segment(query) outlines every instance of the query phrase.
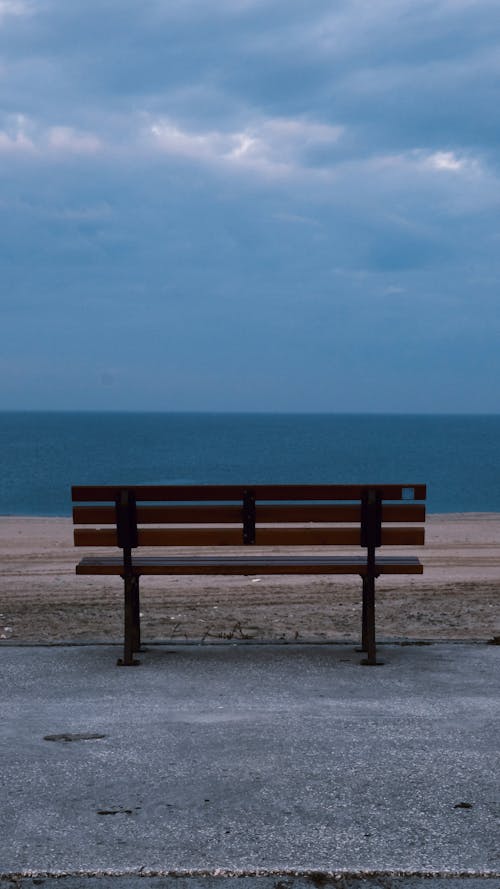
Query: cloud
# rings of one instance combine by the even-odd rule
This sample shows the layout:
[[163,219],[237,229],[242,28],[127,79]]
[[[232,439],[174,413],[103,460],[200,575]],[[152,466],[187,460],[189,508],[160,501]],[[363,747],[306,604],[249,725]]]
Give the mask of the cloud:
[[435,58],[443,58],[443,48],[447,57],[463,57],[464,47],[470,48],[489,39],[498,24],[496,0],[433,0],[417,3],[412,0],[378,0],[377,4],[369,0],[351,0],[347,3],[336,4],[322,15],[312,17],[302,30],[302,45],[314,46],[316,53],[327,53],[343,59],[350,57],[356,68],[363,65],[361,54],[370,61],[390,66],[395,59],[405,59],[408,64],[425,56],[428,62]]
[[301,166],[307,167],[308,152],[318,147],[333,147],[341,137],[344,128],[298,119],[273,118],[250,124],[243,130],[226,132],[219,130],[200,132],[188,132],[169,119],[160,119],[151,124],[150,131],[158,146],[165,153],[242,170],[250,170],[268,176],[286,176],[298,171]]
[[0,129],[0,152],[23,155],[42,156],[49,156],[54,153],[61,155],[94,155],[101,151],[104,147],[100,138],[95,134],[78,130],[69,126],[44,126],[42,122],[38,123],[22,114],[8,116],[4,124],[5,129]]
[[24,133],[20,132],[10,134],[4,131],[0,131],[0,152],[20,154],[30,153],[35,151],[35,147],[33,143]]
[[34,4],[28,0],[0,0],[0,26],[3,20],[10,16],[21,16],[28,15],[34,12]]
[[47,135],[47,143],[49,148],[61,153],[76,154],[95,154],[102,150],[103,145],[100,139],[97,135],[90,133],[80,132],[69,126],[57,126],[48,128]]
[[457,157],[454,152],[448,151],[438,151],[429,155],[425,162],[431,169],[457,172],[463,170],[466,165],[466,161]]
[[390,155],[376,155],[367,160],[367,164],[372,166],[376,169],[390,169],[423,174],[430,173],[447,173],[464,174],[476,173],[483,176],[485,172],[480,159],[473,156],[469,153],[461,153],[452,151],[415,148],[407,152]]

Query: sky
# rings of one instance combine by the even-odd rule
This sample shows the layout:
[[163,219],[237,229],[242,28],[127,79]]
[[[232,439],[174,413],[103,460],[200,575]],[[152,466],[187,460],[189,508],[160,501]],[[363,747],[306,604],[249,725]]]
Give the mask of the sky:
[[455,413],[500,413],[500,3],[496,0],[79,0],[0,0],[0,409],[97,410]]

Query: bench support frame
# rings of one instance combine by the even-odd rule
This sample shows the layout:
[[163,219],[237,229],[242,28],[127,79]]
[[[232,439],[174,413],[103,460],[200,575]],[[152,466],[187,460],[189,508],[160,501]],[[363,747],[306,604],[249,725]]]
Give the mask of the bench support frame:
[[139,652],[141,647],[140,630],[140,595],[139,584],[140,578],[131,574],[121,575],[124,582],[124,647],[123,658],[119,658],[117,662],[118,666],[137,666],[140,662],[134,658],[134,653]]
[[379,575],[376,569],[376,549],[381,546],[382,508],[382,502],[380,492],[375,489],[368,489],[363,495],[361,506],[361,545],[367,549],[367,574],[363,576],[362,623],[362,635],[361,648],[368,656],[361,661],[361,664],[370,666],[383,665],[382,661],[377,661],[376,652],[375,607],[375,580]]
[[140,662],[133,657],[134,653],[140,650],[140,605],[139,576],[133,573],[132,562],[132,549],[138,546],[137,514],[136,501],[133,492],[124,488],[117,497],[115,502],[118,545],[123,550],[123,562],[124,572],[122,576],[124,583],[124,649],[123,658],[118,659],[118,666],[136,666]]
[[362,624],[361,651],[366,652],[366,657],[359,662],[363,665],[374,666],[383,665],[384,662],[377,660],[376,645],[375,618],[375,579],[377,575],[366,575],[362,577],[363,588],[362,595]]

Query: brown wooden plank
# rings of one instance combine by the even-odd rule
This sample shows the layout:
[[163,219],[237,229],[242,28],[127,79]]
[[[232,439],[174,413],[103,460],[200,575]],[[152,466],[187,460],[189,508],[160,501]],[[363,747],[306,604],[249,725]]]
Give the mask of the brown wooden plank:
[[423,546],[425,542],[425,528],[400,527],[394,528],[387,527],[382,529],[382,546]]
[[[242,528],[143,528],[139,530],[138,539],[139,546],[153,547],[158,546],[193,546],[197,547],[224,546],[243,546]],[[350,545],[355,546],[360,544],[360,530],[355,528],[326,529],[308,528],[258,528],[256,532],[256,545],[292,546],[297,545]],[[117,545],[116,530],[111,529],[75,529],[74,536],[75,546],[93,547],[97,546],[112,547]]]
[[[257,504],[256,511],[256,522],[261,523],[300,523],[311,522],[336,523],[359,523],[361,519],[361,505],[353,504],[330,505],[322,504],[289,505],[265,504]],[[391,523],[398,522],[416,523],[425,521],[425,506],[420,504],[386,504],[382,508],[382,521]]]
[[[167,506],[138,506],[137,511],[138,524],[211,524],[238,523],[242,521],[242,508],[238,505],[196,505],[184,506],[171,505]],[[360,506],[353,504],[332,505],[302,504],[278,505],[257,504],[256,521],[262,523],[303,523],[307,522],[348,523],[360,522],[361,513]],[[75,506],[73,510],[73,522],[79,525],[93,525],[114,524],[116,519],[114,506]],[[382,520],[386,522],[425,522],[425,506],[418,504],[383,504]]]
[[[255,542],[257,546],[360,546],[360,529],[349,527],[268,527],[257,527]],[[242,546],[242,528],[234,527],[213,528],[139,528],[138,539],[139,546],[153,547],[158,546],[193,546],[197,547],[224,546]],[[101,546],[112,547],[117,545],[117,537],[115,529],[77,529],[73,530],[75,546],[84,547]],[[424,545],[424,528],[397,528],[383,528],[382,533],[382,545],[398,546]]]
[[[362,575],[366,573],[366,561],[363,557],[337,558],[314,557],[304,558],[258,557],[249,559],[230,557],[226,558],[209,558],[202,560],[195,558],[179,558],[159,559],[151,558],[133,559],[133,572],[138,575],[244,575],[333,574],[355,574]],[[76,574],[109,575],[119,575],[124,571],[120,558],[103,557],[99,559],[83,559],[76,567]],[[417,558],[387,558],[377,560],[377,571],[381,574],[423,574],[423,567]]]
[[[361,533],[359,528],[336,528],[324,527],[288,528],[284,527],[272,528],[261,528],[257,527],[255,545],[273,546],[360,546]],[[424,545],[424,528],[401,528],[382,528],[382,545],[399,546]]]
[[[160,506],[137,506],[137,520],[139,524],[211,524],[242,523],[242,507],[238,505],[219,505],[201,505],[180,506],[176,505]],[[75,506],[73,510],[73,520],[75,524],[88,525],[115,524],[116,519],[114,506]]]
[[[215,505],[201,506],[197,504],[189,506],[170,505],[166,506],[137,506],[137,524],[207,524],[242,523],[242,507],[238,505]],[[279,505],[268,505],[258,504],[256,512],[256,521],[262,523],[346,522],[360,522],[360,505],[354,505]],[[73,522],[79,525],[91,525],[114,524],[116,519],[114,506],[75,506],[73,510]],[[399,518],[394,520],[402,521],[406,519]],[[408,521],[412,520],[409,515]]]
[[394,575],[403,574],[415,574],[422,575],[424,571],[424,567],[422,563],[418,562],[414,563],[403,563],[399,565],[395,563],[384,563],[383,561],[377,562],[377,569],[380,574],[390,574]]
[[[242,528],[235,528],[144,528],[139,530],[138,537],[138,545],[151,547],[160,546],[194,546],[198,547],[209,546],[242,546]],[[117,546],[117,537],[115,529],[82,529],[76,528],[74,532],[74,538],[75,546],[84,547],[100,546],[109,547]]]
[[116,520],[115,506],[74,506],[72,512],[74,525],[91,525],[114,524]]
[[338,545],[351,546],[360,546],[360,528],[354,528],[308,527],[304,528],[290,527],[257,527],[255,541],[256,546],[330,546]]
[[228,546],[243,546],[242,539],[243,534],[242,527],[213,528],[147,528],[139,529],[139,546],[193,546],[197,547]]
[[242,523],[242,505],[200,505],[196,504],[187,506],[170,505],[166,506],[137,506],[138,523],[143,524],[209,524]]
[[[72,486],[72,498],[74,502],[113,502],[120,491],[125,487],[135,494],[137,501],[173,501],[177,502],[210,501],[237,501],[242,499],[245,490],[251,489],[255,491],[256,498],[262,500],[318,500],[347,501],[360,499],[363,491],[370,487],[380,491],[382,498],[388,500],[425,500],[427,486],[420,484],[320,485],[162,485],[82,486]],[[413,497],[407,497],[404,493],[413,491]]]
[[298,523],[303,524],[308,522],[349,523],[359,523],[361,515],[361,505],[353,504],[332,505],[320,504],[256,504],[256,522],[272,524],[285,523]]
[[414,503],[408,503],[392,504],[384,503],[382,506],[382,522],[391,523],[424,523],[426,518],[426,508],[424,504]]
[[117,538],[116,529],[111,528],[103,529],[87,529],[75,528],[73,536],[74,538],[74,545],[77,547],[93,547],[97,546],[112,547],[117,547]]

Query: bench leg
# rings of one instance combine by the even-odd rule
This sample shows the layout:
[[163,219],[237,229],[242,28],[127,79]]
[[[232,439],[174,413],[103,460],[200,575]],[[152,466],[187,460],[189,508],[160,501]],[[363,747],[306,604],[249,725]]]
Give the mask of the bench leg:
[[367,577],[362,575],[362,611],[361,634],[361,642],[360,647],[355,650],[366,653],[368,645],[367,638],[368,640],[367,619]]
[[133,655],[138,649],[140,642],[139,609],[139,578],[127,574],[124,578],[124,649],[123,658],[118,659],[117,663],[121,666],[134,666],[139,664],[139,661],[134,659]]
[[134,652],[139,652],[141,648],[140,610],[139,579],[139,576],[132,578],[132,595],[133,617],[133,622],[132,635],[133,639],[132,646]]
[[360,664],[367,665],[380,665],[384,662],[377,660],[376,653],[375,607],[375,577],[371,576],[363,576],[363,583],[362,624],[362,634],[361,649],[367,653],[367,657],[362,660]]

